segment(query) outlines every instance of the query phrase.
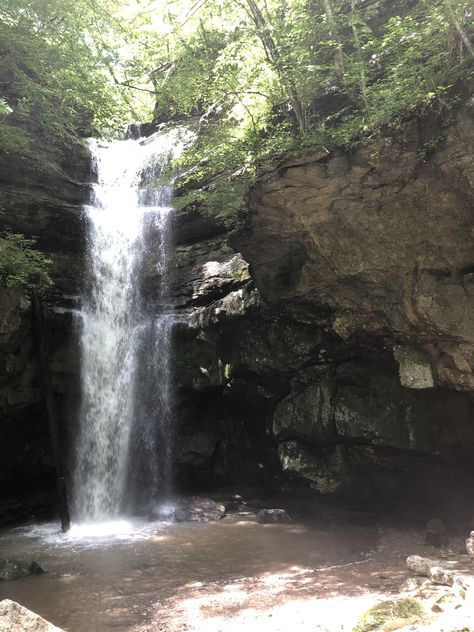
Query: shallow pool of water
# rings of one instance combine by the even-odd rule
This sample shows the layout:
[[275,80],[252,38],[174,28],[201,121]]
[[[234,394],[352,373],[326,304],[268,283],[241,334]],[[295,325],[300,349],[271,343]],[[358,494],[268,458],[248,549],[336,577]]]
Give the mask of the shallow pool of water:
[[188,585],[203,585],[298,569],[314,569],[361,560],[369,555],[377,540],[374,529],[343,525],[294,523],[271,525],[258,524],[252,515],[233,515],[216,523],[198,524],[175,524],[162,522],[126,521],[96,525],[77,525],[66,535],[60,533],[57,525],[51,523],[8,530],[0,533],[0,558],[35,560],[47,570],[46,574],[8,582],[0,582],[0,598],[14,599],[69,632],[129,631],[150,620],[154,609]]

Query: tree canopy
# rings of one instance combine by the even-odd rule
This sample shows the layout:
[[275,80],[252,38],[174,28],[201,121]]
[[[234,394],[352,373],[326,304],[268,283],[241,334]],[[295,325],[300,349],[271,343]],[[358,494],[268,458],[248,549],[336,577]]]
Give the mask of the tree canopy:
[[[115,133],[130,121],[176,121],[193,118],[201,130],[193,147],[181,158],[195,178],[209,170],[224,177],[213,180],[215,202],[222,203],[219,187],[227,191],[229,182],[241,195],[243,176],[251,177],[260,164],[279,155],[316,146],[349,147],[377,134],[383,125],[397,125],[407,117],[433,107],[442,110],[448,107],[453,86],[472,72],[474,59],[473,36],[473,9],[471,0],[397,0],[390,2],[359,0],[47,0],[0,0],[0,34],[1,42],[0,147],[6,152],[27,155],[35,140]],[[207,195],[202,190],[194,196]]]

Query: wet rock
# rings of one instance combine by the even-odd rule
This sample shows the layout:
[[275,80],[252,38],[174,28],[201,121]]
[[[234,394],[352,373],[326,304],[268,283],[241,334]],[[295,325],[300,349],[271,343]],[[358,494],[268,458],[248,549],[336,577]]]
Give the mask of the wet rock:
[[62,632],[62,630],[47,621],[38,615],[17,603],[8,599],[0,601],[0,632]]
[[216,502],[211,499],[199,497],[190,497],[179,501],[174,512],[176,522],[202,522],[217,521],[224,517],[225,513],[225,506]]
[[441,519],[432,519],[428,521],[428,522],[426,527],[424,541],[426,545],[437,547],[446,546],[448,543],[448,539],[444,523]]
[[45,572],[43,568],[37,563],[33,561],[31,562],[3,559],[5,560],[0,560],[0,580],[12,580],[28,576],[41,574]]
[[474,557],[474,531],[471,531],[470,535],[466,540],[466,550],[467,554]]
[[291,518],[287,512],[283,509],[279,508],[273,509],[263,509],[256,514],[256,521],[262,524],[280,523],[284,523],[291,522]]

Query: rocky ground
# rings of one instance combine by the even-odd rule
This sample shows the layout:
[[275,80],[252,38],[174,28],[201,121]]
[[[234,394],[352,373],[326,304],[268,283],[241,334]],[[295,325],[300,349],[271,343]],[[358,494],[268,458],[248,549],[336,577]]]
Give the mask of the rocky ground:
[[[150,535],[148,540],[111,547],[58,549],[32,543],[22,553],[35,554],[48,571],[40,576],[0,582],[0,597],[15,600],[70,632],[102,632],[113,629],[123,632],[236,632],[243,630],[314,632],[419,630],[428,632],[468,632],[474,630],[474,556],[465,553],[474,551],[474,536],[467,540],[452,528],[447,533],[440,520],[431,520],[428,529],[405,525],[388,516],[359,511],[330,503],[303,507],[299,498],[275,506],[263,501],[246,502],[240,497],[204,501],[196,497],[182,501],[175,511],[189,524],[177,523]],[[25,630],[20,621],[10,628],[0,617],[0,630]],[[4,603],[4,619],[13,611]]]
[[[373,630],[424,630],[432,632],[469,632],[474,630],[474,559],[465,554],[465,543],[461,537],[450,539],[446,545],[438,548],[426,545],[426,534],[417,529],[391,528],[380,528],[378,546],[358,561],[315,568],[310,566],[292,566],[284,572],[241,577],[232,581],[194,582],[185,585],[173,596],[156,605],[151,619],[147,624],[133,628],[133,632],[237,632],[241,630],[259,630],[271,632],[282,632],[286,630],[332,632],[347,630],[366,632]],[[426,562],[428,557],[445,572],[440,580],[440,572],[434,579],[414,573],[407,565],[407,554],[420,556],[419,560]],[[372,615],[373,607],[380,605],[383,611],[381,619]],[[356,538],[348,528],[347,539]]]

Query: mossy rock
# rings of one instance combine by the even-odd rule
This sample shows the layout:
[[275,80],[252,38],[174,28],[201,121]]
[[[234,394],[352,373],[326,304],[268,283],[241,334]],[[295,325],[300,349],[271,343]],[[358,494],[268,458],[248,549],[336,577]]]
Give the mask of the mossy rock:
[[363,614],[353,632],[368,632],[382,630],[386,632],[400,628],[408,624],[415,623],[421,620],[426,613],[420,601],[413,598],[405,598],[401,599],[384,601],[372,607]]
[[41,574],[45,572],[43,568],[37,563],[33,561],[29,562],[14,560],[2,559],[0,562],[0,580],[12,580],[17,579],[31,575]]

